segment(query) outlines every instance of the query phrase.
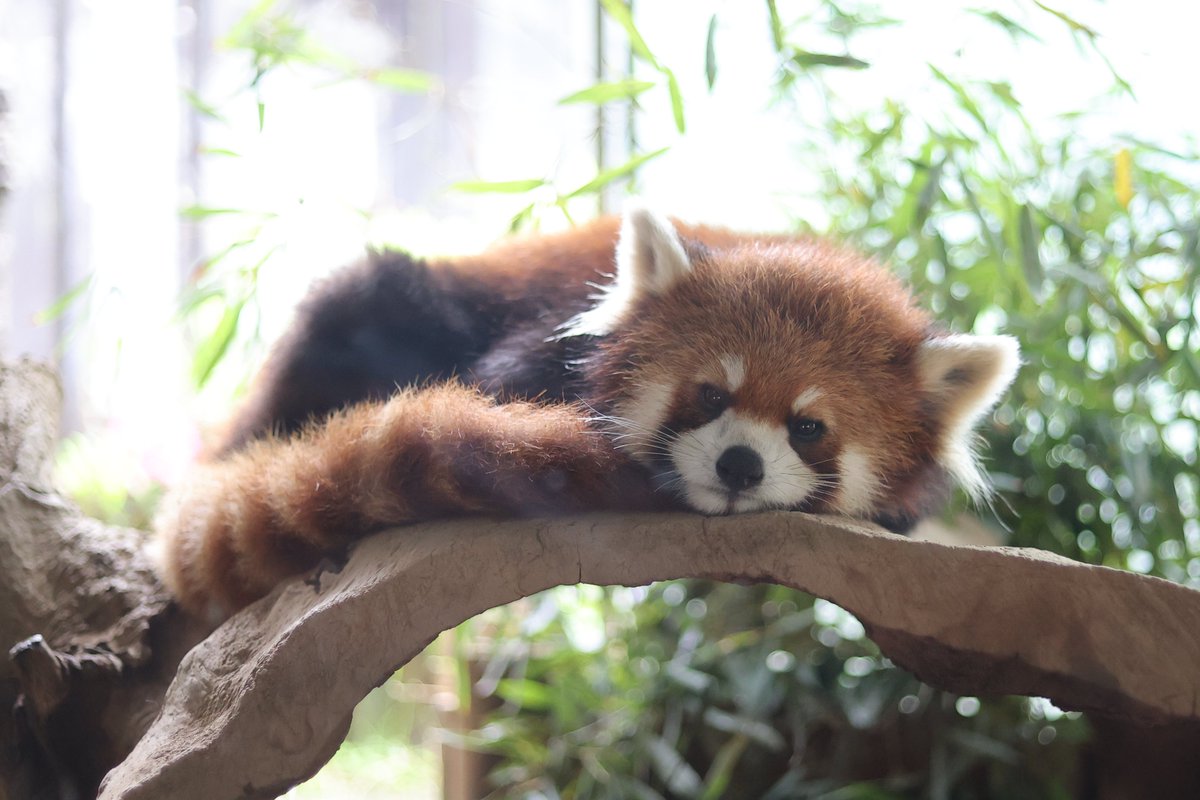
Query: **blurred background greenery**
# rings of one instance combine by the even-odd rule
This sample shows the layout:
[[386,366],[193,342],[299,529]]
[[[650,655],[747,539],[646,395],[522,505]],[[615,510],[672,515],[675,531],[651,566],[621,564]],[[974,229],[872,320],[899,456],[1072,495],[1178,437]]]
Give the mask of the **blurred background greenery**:
[[[974,512],[994,539],[1200,587],[1197,426],[1200,415],[1200,202],[1194,117],[1180,116],[1174,131],[1112,124],[1114,115],[1137,114],[1140,86],[1109,56],[1108,43],[1121,34],[1089,23],[1096,3],[988,2],[942,10],[941,38],[960,36],[986,58],[929,61],[910,4],[807,0],[677,7],[696,39],[666,42],[662,17],[619,0],[599,0],[596,51],[606,63],[596,83],[561,97],[560,110],[595,109],[593,170],[578,176],[548,163],[543,173],[445,181],[461,203],[493,203],[513,231],[562,225],[618,204],[622,192],[653,189],[655,169],[681,159],[712,118],[694,110],[705,93],[767,90],[770,113],[788,137],[785,170],[803,176],[802,213],[788,214],[793,229],[849,240],[891,265],[950,329],[1018,335],[1026,363],[1013,390],[984,431],[996,498],[984,509],[970,509],[961,497],[945,516],[950,528]],[[954,697],[923,684],[882,657],[854,618],[828,603],[779,587],[678,582],[639,588],[564,587],[487,614],[452,632],[362,704],[348,742],[322,773],[288,797],[439,797],[443,754],[468,750],[487,771],[489,798],[731,798],[1068,797],[1085,790],[1091,729],[1086,719],[1039,699]],[[264,338],[257,315],[266,273],[285,269],[283,215],[198,201],[184,209],[186,219],[223,225],[187,279],[175,318],[190,340],[193,385],[227,402],[245,380]],[[263,0],[241,16],[222,39],[222,56],[241,66],[241,86],[218,100],[189,91],[194,112],[251,138],[269,128],[275,108],[263,88],[278,71],[298,72],[314,85],[351,81],[423,97],[445,91],[438,76],[411,69],[367,65],[327,47],[293,4]],[[153,481],[133,494],[83,436],[63,449],[62,473],[85,508],[106,519],[144,526],[160,491]],[[1064,84],[1033,111],[1010,74],[1016,62],[1052,58],[1098,80],[1098,96]],[[722,39],[734,17],[757,26],[773,68],[750,87]],[[924,75],[920,88],[871,81],[880,49]],[[235,161],[239,153],[213,140],[204,157]],[[235,119],[228,109],[250,102],[255,113]],[[761,182],[748,174],[743,191],[752,196]],[[713,163],[744,154],[709,151]],[[414,243],[387,234],[376,237],[409,248]],[[685,189],[703,196],[703,175]],[[1179,85],[1175,102],[1195,106]]]

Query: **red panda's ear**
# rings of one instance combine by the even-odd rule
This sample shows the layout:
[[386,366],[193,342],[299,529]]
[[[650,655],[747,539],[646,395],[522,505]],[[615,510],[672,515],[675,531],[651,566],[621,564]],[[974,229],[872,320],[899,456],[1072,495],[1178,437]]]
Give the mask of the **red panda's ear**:
[[630,307],[641,298],[664,293],[693,270],[679,236],[670,220],[639,204],[627,205],[616,246],[615,263],[616,269],[614,281],[604,288],[596,305],[565,323],[559,336],[588,335],[602,336],[610,333],[627,318]]
[[616,250],[617,283],[628,283],[634,295],[663,293],[691,271],[692,267],[675,228],[668,219],[639,204],[626,208]]
[[938,457],[940,462],[973,498],[979,499],[987,493],[987,485],[973,449],[973,428],[982,416],[995,404],[1014,378],[1020,363],[1018,342],[1011,336],[956,335],[933,337],[922,343],[917,359],[918,373],[926,402],[938,419],[941,436]]

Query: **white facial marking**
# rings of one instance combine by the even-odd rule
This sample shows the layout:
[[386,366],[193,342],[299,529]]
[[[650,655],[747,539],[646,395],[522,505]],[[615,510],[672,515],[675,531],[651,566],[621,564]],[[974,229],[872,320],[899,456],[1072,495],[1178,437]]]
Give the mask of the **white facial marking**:
[[[794,507],[809,497],[822,479],[798,455],[790,445],[786,428],[780,424],[771,424],[742,416],[730,408],[715,420],[680,436],[670,444],[670,453],[681,478],[681,491],[689,505],[702,512],[712,514]],[[731,492],[721,482],[716,472],[716,462],[726,449],[740,445],[750,447],[763,459],[764,477],[760,484],[737,494],[731,502]]]
[[719,361],[724,371],[728,386],[728,388],[731,392],[735,392],[741,387],[745,380],[746,372],[744,359],[740,356],[726,355],[722,355]]
[[797,396],[792,405],[792,411],[797,414],[805,407],[811,404],[824,395],[821,389],[815,387],[811,387],[804,390],[801,394]]
[[874,509],[874,503],[880,487],[880,482],[874,470],[871,457],[864,451],[853,445],[848,445],[842,451],[838,463],[841,482],[836,505],[842,513],[854,516],[864,516]]
[[674,387],[671,383],[651,381],[636,387],[629,398],[617,404],[615,416],[608,421],[610,429],[616,434],[616,443],[618,447],[627,451],[636,459],[646,461],[652,460],[659,433],[659,428],[664,422],[674,394]]

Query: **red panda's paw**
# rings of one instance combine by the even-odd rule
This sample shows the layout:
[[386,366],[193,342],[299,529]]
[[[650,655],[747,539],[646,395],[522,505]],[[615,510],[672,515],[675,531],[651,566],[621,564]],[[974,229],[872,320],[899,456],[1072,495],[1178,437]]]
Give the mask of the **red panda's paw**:
[[453,466],[453,479],[465,502],[484,512],[529,516],[626,507],[650,508],[653,500],[645,470],[615,448],[610,437],[590,426],[583,407],[564,404],[535,404],[518,402],[489,406],[484,413],[461,428],[447,459]]

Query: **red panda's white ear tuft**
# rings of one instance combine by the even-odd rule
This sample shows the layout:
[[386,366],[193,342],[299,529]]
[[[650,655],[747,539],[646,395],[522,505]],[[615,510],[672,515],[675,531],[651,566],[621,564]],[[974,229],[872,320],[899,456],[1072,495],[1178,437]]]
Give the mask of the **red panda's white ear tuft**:
[[595,306],[570,320],[563,326],[561,336],[588,335],[604,335],[613,331],[628,315],[629,308],[642,297],[664,293],[693,270],[678,234],[669,219],[650,210],[638,202],[626,205],[616,249],[615,261],[616,271],[614,281],[604,289]]
[[692,268],[676,230],[668,219],[639,204],[626,208],[616,252],[617,282],[630,282],[636,297],[642,293],[659,294],[666,291],[680,279],[690,273]]
[[980,336],[955,334],[928,339],[921,346],[917,360],[919,377],[925,398],[940,423],[941,438],[938,455],[939,461],[973,498],[978,500],[987,494],[988,488],[973,448],[973,428],[982,416],[989,411],[1012,382],[1020,364],[1019,347],[1016,339],[1009,336]]

